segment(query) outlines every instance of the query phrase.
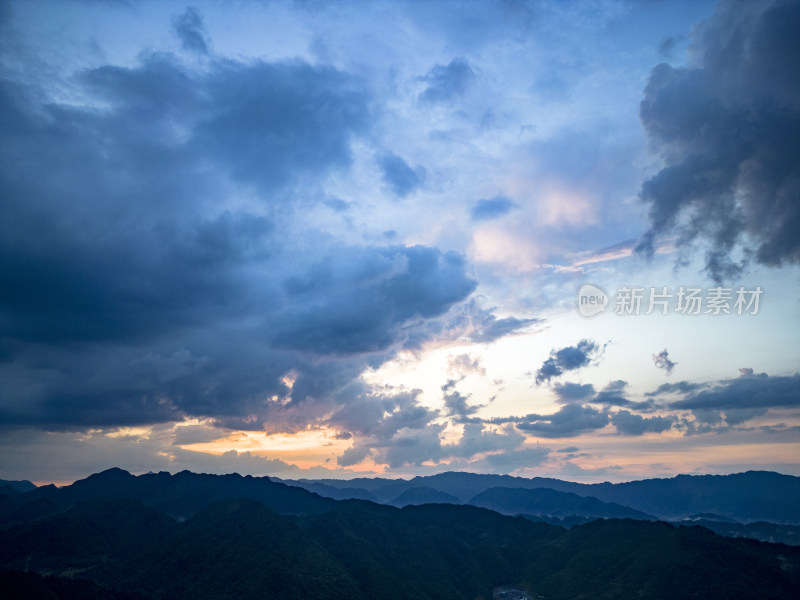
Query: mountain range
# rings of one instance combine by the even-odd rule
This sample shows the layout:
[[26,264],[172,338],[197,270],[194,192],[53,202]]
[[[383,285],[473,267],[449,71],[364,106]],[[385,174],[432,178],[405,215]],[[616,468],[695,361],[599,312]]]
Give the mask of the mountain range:
[[[127,600],[247,598],[491,599],[494,587],[511,585],[546,600],[593,598],[800,598],[800,547],[717,535],[706,525],[710,523],[738,536],[739,528],[791,527],[797,516],[797,478],[756,472],[722,477],[695,476],[621,484],[580,485],[556,480],[452,473],[406,481],[375,480],[299,482],[323,492],[370,496],[385,503],[362,499],[335,499],[266,477],[204,475],[187,472],[135,475],[113,468],[61,488],[0,485],[0,598],[116,598]],[[660,514],[693,516],[679,525],[657,520]],[[764,515],[784,521],[758,523]],[[760,482],[760,495],[745,489]],[[657,494],[674,493],[673,503]],[[776,503],[778,491],[789,493]],[[722,502],[723,490],[733,495]],[[630,499],[620,492],[632,489]]]

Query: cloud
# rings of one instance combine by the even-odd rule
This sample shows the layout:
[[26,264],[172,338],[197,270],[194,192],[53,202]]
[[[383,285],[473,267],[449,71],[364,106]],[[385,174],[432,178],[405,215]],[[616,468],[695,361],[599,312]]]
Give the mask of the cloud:
[[712,387],[693,392],[683,399],[672,402],[669,406],[674,409],[689,409],[693,410],[704,409],[719,410],[800,407],[800,373],[789,376],[772,376],[762,373],[757,375],[721,381]]
[[490,199],[479,199],[471,209],[471,217],[473,221],[482,221],[495,219],[509,213],[512,209],[519,206],[506,196],[497,196]]
[[563,406],[555,413],[548,415],[531,414],[525,417],[516,427],[522,431],[540,437],[552,438],[571,437],[590,431],[600,429],[606,426],[609,420],[608,412],[601,411],[590,406],[577,404],[568,404]]
[[536,447],[534,448],[524,448],[489,454],[482,459],[471,464],[471,468],[481,469],[484,465],[497,472],[505,474],[509,474],[517,469],[522,469],[534,467],[541,465],[548,457],[550,453],[550,449],[543,447]]
[[741,425],[747,421],[766,414],[772,409],[800,408],[800,375],[784,376],[772,376],[762,373],[720,381],[713,385],[708,385],[691,392],[681,399],[668,404],[670,410],[690,410],[694,418],[694,422],[684,419],[683,423],[686,428],[686,434],[691,435],[699,433],[722,432]]
[[413,169],[408,165],[404,159],[388,151],[377,159],[382,172],[383,180],[394,194],[401,197],[407,196],[419,188],[425,180],[426,174],[425,169],[421,167]]
[[471,395],[463,395],[455,390],[449,393],[445,392],[443,397],[445,405],[447,409],[447,416],[456,417],[456,422],[462,422],[469,419],[469,417],[485,405],[471,405],[467,403]]
[[456,444],[442,446],[443,454],[448,457],[469,458],[481,453],[502,451],[503,454],[512,451],[522,445],[526,437],[508,426],[496,431],[487,430],[484,425],[475,423],[466,423],[462,436]]
[[[678,69],[662,63],[653,69],[641,105],[640,117],[654,148],[664,159],[665,167],[641,186],[641,199],[649,206],[650,228],[636,249],[651,255],[657,236],[678,232],[678,246],[686,248],[699,239],[707,243],[706,272],[717,281],[736,275],[750,259],[769,266],[800,262],[800,167],[794,157],[800,140],[800,84],[796,75],[800,67],[800,43],[796,34],[800,21],[800,5],[792,2],[746,2],[722,1],[711,18],[696,29],[692,46],[695,65]],[[741,261],[735,258],[738,249],[744,253]]]
[[551,351],[550,356],[542,365],[538,370],[536,376],[536,383],[540,384],[561,375],[567,371],[576,370],[589,365],[593,359],[597,357],[600,347],[594,342],[583,338],[576,346],[570,346]]
[[403,431],[391,440],[383,444],[382,448],[375,453],[374,458],[379,464],[385,464],[392,468],[397,468],[406,465],[414,465],[419,466],[423,463],[430,461],[438,463],[443,455],[440,436],[444,425],[430,425],[424,429],[416,431]]
[[610,406],[631,406],[635,404],[629,400],[625,395],[625,389],[627,386],[627,382],[623,380],[617,380],[611,382],[591,400],[592,403],[603,404]]
[[444,322],[437,322],[439,337],[454,340],[460,339],[480,343],[490,343],[506,336],[520,333],[532,325],[542,323],[543,319],[535,318],[520,318],[512,316],[499,318],[495,313],[496,308],[482,308],[478,298],[472,298],[461,306],[459,310],[452,311],[448,319]]
[[570,382],[561,383],[557,382],[553,385],[553,390],[557,396],[560,403],[565,404],[575,402],[582,403],[595,394],[594,386],[591,384],[578,384]]
[[[0,369],[6,390],[0,403],[0,422],[62,431],[180,421],[187,417],[207,418],[220,427],[294,431],[323,422],[349,401],[384,404],[380,394],[349,395],[345,393],[367,368],[377,367],[412,337],[421,344],[441,330],[426,326],[469,297],[476,285],[464,256],[427,246],[374,246],[302,228],[308,207],[327,175],[350,168],[352,138],[364,135],[371,125],[370,94],[362,82],[343,71],[300,61],[218,60],[195,71],[170,54],[144,52],[133,66],[104,65],[75,73],[71,84],[82,102],[63,103],[37,86],[44,78],[0,82],[0,109],[13,126],[0,130],[2,197],[26,199],[0,205],[0,281],[5,292],[0,299],[3,322]],[[431,414],[414,405],[377,420],[387,430],[430,420]],[[291,387],[285,380],[286,373],[295,373]],[[289,204],[287,197],[312,198]]]
[[175,32],[178,36],[184,49],[202,55],[209,55],[210,40],[205,30],[202,15],[198,9],[194,7],[187,7],[186,11],[181,15],[173,20],[173,27]]
[[702,387],[704,387],[700,384],[684,381],[672,383],[666,383],[659,385],[655,391],[647,392],[645,396],[655,396],[670,393],[675,393],[686,394]]
[[369,455],[370,451],[369,447],[352,447],[345,450],[343,454],[337,458],[338,465],[342,467],[347,467],[355,465],[361,462]]
[[438,317],[475,290],[476,282],[467,275],[467,263],[462,256],[452,252],[442,253],[436,249],[422,246],[408,247],[349,247],[330,254],[302,275],[290,278],[283,284],[288,300],[270,334],[275,346],[322,354],[343,354],[382,350],[402,339],[401,329],[412,320]]
[[646,418],[630,412],[626,410],[621,410],[611,415],[611,422],[620,434],[631,436],[639,436],[645,433],[660,433],[670,430],[676,421],[675,417],[667,416],[655,416]]
[[454,58],[447,66],[435,65],[423,79],[428,82],[428,86],[420,95],[420,100],[424,103],[433,104],[450,102],[456,98],[462,96],[475,78],[475,73],[464,58]]
[[482,366],[480,358],[474,358],[468,354],[458,354],[460,355],[448,356],[448,372],[454,372],[463,376],[474,373],[482,376],[486,376],[486,369]]
[[652,355],[653,362],[657,368],[662,369],[669,375],[677,363],[676,363],[669,359],[668,351],[665,349],[660,352]]

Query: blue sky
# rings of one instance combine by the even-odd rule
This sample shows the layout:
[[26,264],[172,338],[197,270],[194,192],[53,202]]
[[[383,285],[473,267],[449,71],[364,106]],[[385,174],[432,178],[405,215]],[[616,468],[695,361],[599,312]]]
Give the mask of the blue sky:
[[[726,473],[755,468],[800,474],[800,269],[800,46],[795,35],[800,9],[797,2],[507,2],[5,2],[0,11],[0,350],[0,478],[65,482],[114,465],[136,472],[183,469],[297,477],[407,476],[453,470],[615,481],[692,472]],[[609,298],[605,311],[588,318],[578,312],[578,289],[595,285]],[[644,293],[640,314],[620,314],[623,288]],[[678,294],[694,289],[704,303],[696,315],[678,311]],[[652,292],[671,296],[665,309],[646,314]],[[736,305],[739,289],[747,300],[759,289],[758,305]],[[708,298],[729,294],[719,315]]]

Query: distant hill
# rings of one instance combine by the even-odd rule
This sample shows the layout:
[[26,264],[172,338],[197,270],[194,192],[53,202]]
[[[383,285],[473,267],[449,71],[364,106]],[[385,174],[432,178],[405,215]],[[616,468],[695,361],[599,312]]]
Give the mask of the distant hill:
[[[285,481],[289,485],[299,487],[327,498],[338,500],[355,499],[377,502],[377,500],[371,493],[364,489],[352,487],[337,487],[325,483],[306,480]],[[283,480],[272,478],[274,481],[278,481],[284,483]]]
[[594,498],[606,503],[616,503],[665,520],[678,520],[691,517],[700,513],[712,513],[728,519],[743,523],[759,521],[800,525],[800,477],[760,471],[750,471],[731,475],[681,475],[667,479],[650,479],[621,483],[582,484],[549,478],[525,478],[501,475],[450,472],[404,480],[375,479],[325,480],[326,484],[334,487],[343,486],[365,489],[380,502],[388,503],[407,490],[416,487],[427,487],[453,496],[465,503],[490,488],[549,489]]
[[434,503],[453,504],[463,504],[458,498],[444,492],[427,487],[414,487],[406,490],[397,497],[392,500],[389,504],[400,507],[411,505],[417,505]]
[[470,500],[469,504],[486,508],[508,515],[541,515],[562,518],[576,515],[590,519],[605,518],[632,518],[646,520],[657,520],[643,512],[614,503],[605,503],[595,498],[580,496],[572,493],[543,488],[532,489],[506,488],[497,487],[484,491]]
[[3,488],[9,488],[11,492],[24,493],[34,490],[38,487],[28,480],[15,481],[5,480],[0,480],[0,494],[5,493]]

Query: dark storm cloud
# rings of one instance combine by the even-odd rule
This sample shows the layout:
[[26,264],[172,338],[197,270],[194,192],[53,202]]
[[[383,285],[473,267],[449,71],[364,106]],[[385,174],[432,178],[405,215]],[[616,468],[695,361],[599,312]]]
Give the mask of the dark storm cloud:
[[631,436],[638,436],[648,433],[661,433],[671,429],[676,420],[674,417],[663,416],[643,417],[625,410],[621,410],[613,414],[611,418],[612,423],[620,434]]
[[184,49],[193,52],[204,55],[208,55],[210,42],[205,30],[202,15],[198,9],[194,7],[188,7],[184,13],[173,20],[173,27],[180,40]]
[[762,372],[761,374],[722,381],[712,387],[691,393],[683,399],[670,403],[672,409],[708,410],[755,409],[793,407],[800,407],[800,373],[789,376],[769,376]]
[[660,352],[652,355],[652,359],[656,367],[665,371],[668,376],[672,371],[677,363],[673,362],[669,357],[669,352],[665,349]]
[[475,73],[464,58],[454,58],[447,66],[435,65],[423,79],[428,82],[428,87],[420,95],[420,100],[425,103],[434,104],[448,102],[458,97],[462,96],[475,78]]
[[[297,209],[283,199],[303,186],[316,186],[329,172],[348,168],[351,139],[369,129],[369,95],[359,82],[335,68],[292,62],[215,60],[202,71],[190,70],[168,54],[144,54],[138,67],[107,66],[78,73],[72,82],[88,104],[59,104],[48,100],[43,90],[6,80],[0,81],[0,276],[2,321],[0,375],[4,382],[0,421],[60,430],[162,422],[189,416],[211,417],[219,426],[297,430],[323,420],[354,397],[344,393],[367,367],[379,365],[415,326],[420,342],[436,332],[419,326],[466,299],[475,287],[462,256],[427,247],[366,247],[333,240],[306,240],[283,232]],[[386,431],[426,424],[432,415],[412,404],[380,420]],[[255,201],[245,209],[229,205],[230,186],[242,183]],[[357,432],[353,419],[340,419],[343,430]],[[285,374],[293,372],[293,386],[285,384]]]
[[512,209],[519,206],[506,196],[497,196],[490,199],[479,199],[471,209],[471,217],[473,221],[482,221],[495,219],[509,213]]
[[425,179],[426,173],[424,168],[420,167],[416,169],[412,169],[402,157],[389,152],[382,155],[377,159],[382,172],[383,180],[394,194],[401,197],[404,197],[410,194],[420,187]]
[[548,415],[531,414],[525,417],[523,421],[517,424],[517,428],[534,436],[552,438],[570,437],[605,427],[609,420],[609,413],[601,411],[590,406],[577,404],[568,404],[563,406],[555,413]]
[[467,276],[465,258],[455,253],[442,253],[430,247],[352,248],[334,255],[315,265],[302,276],[289,279],[284,285],[289,300],[287,310],[282,313],[270,334],[276,346],[323,354],[365,352],[385,349],[401,337],[401,326],[414,319],[425,319],[441,315],[453,304],[467,296],[474,290],[476,282]]
[[[766,266],[800,262],[800,162],[796,159],[800,142],[800,48],[800,5],[796,2],[725,2],[721,2],[713,16],[697,28],[693,45],[696,65],[678,69],[662,63],[653,69],[641,106],[640,117],[653,145],[667,165],[641,187],[641,198],[649,205],[651,227],[637,249],[652,255],[656,236],[677,231],[681,248],[697,240],[707,241],[706,270],[717,281],[734,275],[751,259]],[[738,247],[744,250],[744,259],[738,262],[732,254]]]
[[351,162],[350,141],[352,136],[365,131],[369,122],[368,97],[360,83],[343,72],[327,66],[313,66],[303,62],[241,64],[229,61],[220,66],[206,84],[215,104],[204,119],[198,123],[195,133],[199,147],[214,160],[231,169],[232,173],[243,181],[255,184],[265,192],[273,192],[285,185],[296,183],[301,176],[317,178],[332,168],[346,167]]
[[558,350],[552,350],[549,357],[538,370],[536,374],[536,383],[541,384],[561,375],[567,371],[575,370],[589,365],[601,349],[595,342],[586,339],[582,339],[576,346],[570,346],[562,348]]

